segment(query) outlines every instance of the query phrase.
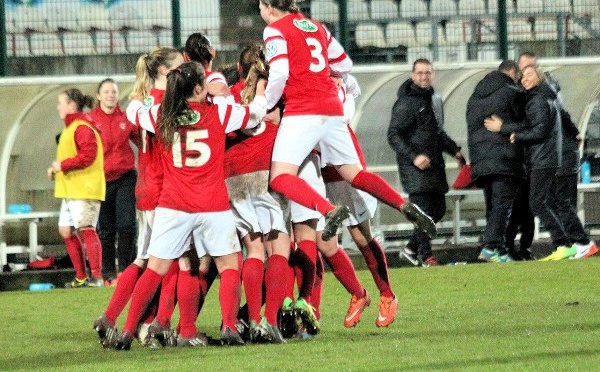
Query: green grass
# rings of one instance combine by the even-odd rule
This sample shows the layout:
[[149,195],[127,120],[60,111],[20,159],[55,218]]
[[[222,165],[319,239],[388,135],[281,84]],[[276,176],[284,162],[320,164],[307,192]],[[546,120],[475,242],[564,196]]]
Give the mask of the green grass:
[[[377,329],[374,324],[377,313],[377,293],[368,271],[360,271],[359,276],[374,298],[374,303],[365,312],[361,323],[354,329],[344,329],[342,323],[349,297],[331,274],[326,274],[322,310],[322,333],[312,341],[293,341],[283,345],[250,345],[242,347],[211,347],[199,349],[168,349],[155,351],[142,348],[136,343],[128,353],[101,349],[91,323],[102,311],[112,293],[111,289],[56,290],[47,292],[0,292],[0,371],[34,370],[50,371],[292,371],[600,371],[600,258],[575,261],[472,265],[423,269],[411,268],[394,269],[389,273],[400,302],[399,313],[395,323],[387,329]],[[219,317],[216,284],[197,323],[200,329],[213,336],[218,336]]]

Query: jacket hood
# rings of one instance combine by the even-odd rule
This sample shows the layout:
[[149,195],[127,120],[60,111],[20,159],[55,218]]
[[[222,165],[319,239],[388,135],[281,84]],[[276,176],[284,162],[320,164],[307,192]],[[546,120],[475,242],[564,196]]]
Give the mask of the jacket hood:
[[413,83],[412,79],[408,78],[399,88],[397,94],[398,98],[406,96],[419,97],[423,97],[425,98],[433,96],[434,90],[432,87],[427,88],[423,88],[419,87]]
[[557,94],[548,83],[543,82],[538,85],[534,87],[527,91],[527,94],[528,100],[534,97],[535,96],[541,96],[545,99],[551,99],[553,100],[557,98]]
[[476,86],[474,91],[473,96],[479,98],[485,98],[508,85],[517,87],[516,86],[513,80],[509,76],[502,72],[498,71],[493,71],[486,75]]

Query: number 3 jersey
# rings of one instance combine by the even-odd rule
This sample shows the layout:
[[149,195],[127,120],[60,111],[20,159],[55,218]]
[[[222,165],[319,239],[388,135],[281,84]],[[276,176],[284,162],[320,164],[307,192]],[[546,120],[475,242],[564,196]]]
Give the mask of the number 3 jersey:
[[266,47],[266,59],[270,66],[267,89],[265,93],[268,103],[268,108],[275,106],[281,96],[285,96],[285,110],[284,115],[314,115],[343,116],[343,108],[338,96],[337,88],[330,78],[331,69],[342,74],[350,71],[352,63],[341,46],[320,23],[306,18],[300,13],[293,13],[285,16],[279,20],[268,25],[264,30],[263,37]]
[[[223,163],[226,133],[240,129],[256,127],[266,112],[266,99],[262,96],[257,96],[252,104],[248,106],[234,105],[217,105],[202,103],[188,103],[192,113],[185,117],[174,135],[172,146],[167,148],[162,141],[159,141],[159,149],[161,153],[164,176],[163,185],[157,206],[191,213],[224,211],[230,209],[227,191],[224,179],[224,167]],[[158,109],[155,105],[151,111],[151,116],[156,118]],[[161,136],[156,126],[154,129],[159,137]],[[153,120],[148,120],[146,125],[152,124]]]

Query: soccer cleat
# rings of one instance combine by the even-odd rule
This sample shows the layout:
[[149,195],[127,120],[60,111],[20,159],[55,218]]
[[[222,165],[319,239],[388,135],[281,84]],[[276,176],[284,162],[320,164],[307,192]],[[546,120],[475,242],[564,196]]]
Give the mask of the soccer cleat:
[[90,279],[86,278],[82,280],[76,278],[72,281],[67,283],[65,283],[65,288],[81,288],[88,287],[89,285],[89,280]]
[[117,330],[114,326],[110,324],[108,320],[103,313],[100,317],[95,320],[93,324],[93,328],[97,333],[101,343],[104,348],[110,348],[115,346],[118,338],[117,335]]
[[294,302],[293,307],[295,316],[300,319],[307,332],[312,335],[318,334],[320,330],[319,322],[315,314],[314,309],[304,298],[300,298]]
[[523,261],[532,261],[536,260],[536,258],[533,254],[530,249],[521,249],[518,253]]
[[341,225],[343,221],[349,217],[350,212],[348,207],[344,206],[336,206],[334,210],[331,211],[325,215],[325,226],[322,235],[322,240],[327,241],[337,234],[338,229]]
[[289,338],[293,337],[296,333],[298,329],[298,325],[297,320],[294,313],[293,307],[293,303],[292,298],[286,297],[283,302],[282,306],[278,312],[278,327],[282,334],[284,338]]
[[416,205],[410,202],[407,202],[401,206],[400,211],[405,215],[406,219],[412,223],[419,229],[426,233],[430,238],[434,238],[436,236],[437,230],[435,223],[430,216],[429,216]]
[[365,296],[360,299],[353,295],[351,298],[348,310],[343,323],[344,327],[348,328],[355,327],[360,321],[363,310],[370,306],[371,300],[369,295],[365,290]]
[[492,250],[485,248],[483,248],[480,253],[478,257],[478,260],[488,262],[500,262],[501,259],[496,250]]
[[263,318],[259,326],[265,331],[265,340],[270,343],[281,344],[286,342],[280,331],[278,327],[268,323],[266,318]]
[[103,288],[104,286],[104,280],[100,278],[91,278],[88,283],[89,288],[90,287],[94,287]]
[[379,303],[379,311],[378,316],[375,323],[377,327],[386,327],[393,323],[395,319],[398,305],[398,301],[396,297],[389,297],[381,296]]
[[176,347],[203,347],[208,345],[208,339],[202,332],[197,332],[193,337],[189,338],[185,338],[180,335],[177,336],[176,343]]
[[504,263],[509,262],[513,262],[515,261],[508,252],[507,254],[497,256],[499,257],[499,262]]
[[572,245],[577,251],[577,253],[573,256],[569,258],[573,259],[577,259],[590,257],[594,255],[598,252],[598,249],[596,245],[593,241],[588,242],[590,243],[584,245],[576,243]]
[[539,260],[542,261],[555,261],[569,258],[574,256],[577,254],[577,250],[574,246],[570,247],[564,246],[560,246],[551,254]]
[[249,326],[249,341],[253,343],[258,343],[267,342],[267,331],[262,326],[262,322],[260,322],[260,324],[253,320],[251,320]]
[[438,266],[439,264],[436,258],[432,255],[425,259],[421,264],[422,267],[429,267]]
[[410,248],[406,247],[402,249],[401,250],[398,257],[403,258],[410,262],[412,265],[417,266],[420,264],[417,255],[417,253],[413,250]]
[[178,342],[178,339],[175,331],[169,327],[165,327],[159,324],[156,319],[149,325],[148,331],[148,337],[150,338],[149,345],[156,345],[156,343],[152,341],[152,339],[156,340],[160,345],[164,347],[169,346],[177,346]]
[[228,327],[223,327],[222,331],[221,332],[221,344],[226,345],[224,344],[231,345],[241,345],[245,344],[238,332]]
[[130,332],[127,331],[122,333],[115,345],[115,349],[118,350],[123,350],[125,351],[130,350],[134,337]]
[[238,319],[238,320],[235,325],[237,331],[240,335],[244,341],[248,341],[250,339],[249,330],[249,326],[244,319]]

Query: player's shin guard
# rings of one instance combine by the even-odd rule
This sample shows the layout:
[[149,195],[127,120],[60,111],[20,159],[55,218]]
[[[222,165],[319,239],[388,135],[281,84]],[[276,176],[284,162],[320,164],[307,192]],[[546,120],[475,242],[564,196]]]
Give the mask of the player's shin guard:
[[219,291],[219,296],[221,307],[223,328],[228,328],[235,330],[235,324],[237,321],[237,313],[240,305],[241,289],[241,285],[240,274],[238,270],[228,269],[221,272],[221,277]]
[[288,260],[283,256],[275,254],[268,258],[266,273],[265,272],[266,294],[265,316],[269,324],[273,325],[277,325],[277,313],[282,304],[286,294],[287,281],[286,277],[289,270]]
[[389,297],[393,298],[395,296],[391,288],[389,278],[387,260],[382,247],[376,239],[372,239],[366,247],[359,247],[360,250],[366,262],[368,268],[373,278],[376,285],[380,292],[381,296]]
[[352,182],[352,186],[357,189],[367,192],[382,202],[398,210],[399,210],[402,205],[406,203],[405,199],[395,190],[381,177],[373,173],[363,170],[361,170],[355,177]]
[[312,188],[308,183],[299,177],[288,174],[281,174],[273,179],[270,183],[271,188],[275,191],[280,193],[289,199],[309,209],[318,211],[324,216],[336,207],[333,205]]
[[85,257],[81,243],[80,239],[75,235],[71,235],[71,236],[64,238],[66,249],[75,270],[75,277],[79,280],[83,280],[87,277],[86,270]]
[[262,305],[262,287],[264,275],[264,263],[260,259],[254,258],[248,258],[244,263],[242,271],[242,278],[248,309],[248,319],[260,323],[261,318],[260,314]]
[[198,312],[198,308],[200,289],[197,276],[192,275],[190,271],[179,271],[177,287],[177,297],[179,302],[180,316],[179,328],[180,335],[184,338],[192,338],[196,333],[196,328],[195,324]]
[[159,286],[162,280],[161,276],[150,268],[147,268],[138,281],[135,287],[132,295],[131,304],[128,313],[126,322],[123,331],[134,335],[139,321],[148,305],[151,301]]
[[302,272],[302,282],[299,291],[299,297],[307,299],[311,297],[314,284],[316,271],[316,265],[317,247],[316,242],[308,240],[304,240],[297,243],[298,247],[295,253],[295,262]]
[[81,238],[81,240],[85,246],[87,250],[88,255],[88,259],[91,271],[92,277],[98,279],[102,278],[102,246],[95,228],[91,227],[85,227],[79,229],[78,234]]
[[170,323],[177,301],[177,285],[179,269],[179,263],[176,259],[171,265],[167,273],[162,279],[158,310],[156,317],[156,321],[163,327],[170,327]]
[[111,324],[115,324],[116,320],[123,310],[128,302],[133,292],[136,283],[142,271],[140,267],[134,264],[130,264],[121,274],[118,281],[115,290],[105,311],[105,315]]
[[356,274],[353,264],[348,255],[343,248],[338,248],[335,254],[326,258],[332,269],[332,271],[335,276],[349,293],[359,298],[364,297],[365,291]]

